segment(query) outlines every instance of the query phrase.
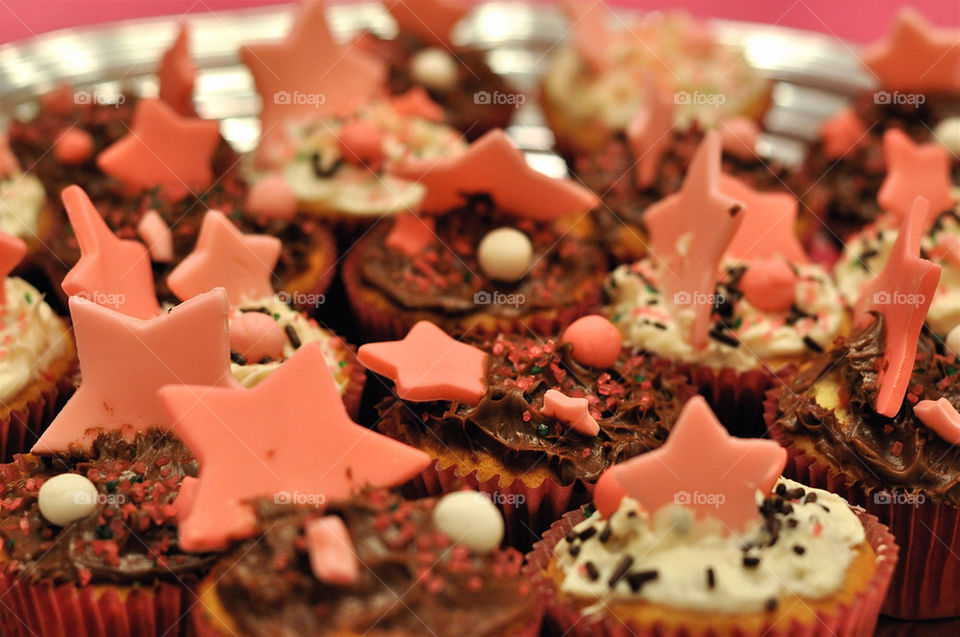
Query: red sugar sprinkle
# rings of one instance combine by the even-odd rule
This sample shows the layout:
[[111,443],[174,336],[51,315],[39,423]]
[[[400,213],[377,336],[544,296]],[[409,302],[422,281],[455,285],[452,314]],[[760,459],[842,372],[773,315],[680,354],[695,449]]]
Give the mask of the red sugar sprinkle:
[[482,587],[482,579],[478,576],[473,576],[467,579],[467,587],[471,592],[475,592],[479,591]]
[[891,453],[894,457],[900,457],[902,453],[903,448],[903,444],[899,441],[895,441],[892,446]]

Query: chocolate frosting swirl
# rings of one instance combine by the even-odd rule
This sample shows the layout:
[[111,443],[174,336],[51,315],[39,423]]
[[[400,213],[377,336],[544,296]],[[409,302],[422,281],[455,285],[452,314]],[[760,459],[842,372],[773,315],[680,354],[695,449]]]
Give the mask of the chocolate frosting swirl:
[[[877,319],[861,333],[845,341],[804,368],[782,393],[778,401],[778,423],[791,436],[812,443],[815,453],[825,459],[835,470],[872,487],[918,490],[937,501],[960,505],[960,451],[924,425],[912,410],[918,400],[935,400],[944,397],[960,409],[960,358],[945,351],[942,342],[925,330],[920,337],[916,359],[907,395],[898,414],[893,419],[877,414],[873,409],[878,391],[877,381],[884,350],[884,319],[879,314]],[[841,404],[847,415],[838,419],[836,412],[819,405],[815,398],[817,389],[825,382],[837,382]]]

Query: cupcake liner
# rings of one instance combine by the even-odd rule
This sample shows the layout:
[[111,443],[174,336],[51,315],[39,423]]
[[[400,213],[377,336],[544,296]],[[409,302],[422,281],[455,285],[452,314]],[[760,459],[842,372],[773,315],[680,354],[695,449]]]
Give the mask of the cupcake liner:
[[160,637],[181,634],[182,613],[184,609],[184,587],[159,581],[151,587],[98,585],[84,586],[68,583],[58,585],[48,581],[33,582],[4,570],[0,574],[0,632],[6,637],[35,637],[39,636],[74,637]]
[[73,370],[75,363],[59,381],[49,381],[43,380],[38,382],[50,383],[38,395],[20,405],[11,405],[6,418],[0,425],[0,462],[9,463],[15,454],[26,453],[54,419],[60,408],[73,392]]
[[687,376],[698,391],[708,402],[720,421],[732,435],[747,438],[765,437],[766,431],[764,424],[764,396],[769,389],[789,374],[787,369],[775,374],[765,368],[761,368],[740,372],[728,367],[717,369],[693,363],[678,363],[677,367],[679,371]]
[[794,446],[787,431],[777,423],[777,400],[783,388],[775,388],[767,394],[765,418],[771,437],[786,448],[789,457],[783,474],[802,483],[838,494],[852,504],[860,506],[890,529],[900,546],[900,557],[883,610],[884,614],[903,619],[933,619],[960,615],[960,508],[945,503],[937,504],[923,497],[923,493],[908,493],[902,490],[889,490],[854,482]]
[[366,370],[359,362],[356,356],[355,348],[341,339],[338,339],[347,357],[345,367],[347,372],[348,382],[347,388],[341,397],[348,414],[355,420],[358,416],[362,397],[367,377]]
[[[315,221],[317,226],[311,233],[310,251],[307,257],[306,267],[303,271],[292,273],[291,277],[281,284],[292,297],[293,305],[296,309],[303,311],[312,316],[317,310],[316,296],[325,294],[333,281],[337,270],[337,246],[332,233],[327,227]],[[297,302],[300,296],[305,297],[303,302]]]
[[[766,623],[759,631],[738,630],[731,634],[737,637],[871,637],[874,633],[880,608],[890,583],[897,557],[897,546],[887,528],[872,515],[854,510],[864,528],[867,541],[877,554],[877,563],[872,577],[864,589],[849,603],[839,605],[831,614],[821,610],[810,622],[803,623],[795,619],[789,623]],[[570,529],[585,519],[583,513],[578,510],[567,513],[552,525],[527,556],[524,572],[543,595],[549,622],[558,627],[564,636],[576,637],[689,637],[695,633],[690,626],[667,627],[659,624],[650,626],[629,625],[609,615],[601,614],[594,618],[586,618],[573,604],[557,599],[555,584],[542,574],[550,561],[553,550]]]

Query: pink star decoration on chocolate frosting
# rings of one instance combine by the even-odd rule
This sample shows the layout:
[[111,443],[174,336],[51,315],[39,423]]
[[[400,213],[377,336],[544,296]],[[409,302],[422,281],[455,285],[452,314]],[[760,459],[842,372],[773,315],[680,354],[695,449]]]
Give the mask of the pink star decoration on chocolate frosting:
[[151,427],[168,427],[170,423],[155,392],[162,386],[183,383],[194,385],[225,386],[234,384],[230,369],[230,354],[227,321],[229,308],[224,290],[215,290],[175,307],[169,312],[148,320],[135,319],[77,297],[69,299],[82,379],[80,386],[32,449],[31,453],[51,453],[66,452],[73,448],[89,451],[94,438],[102,431],[121,431],[128,440]]
[[137,319],[147,319],[157,316],[161,311],[156,295],[150,257],[146,246],[137,241],[120,239],[113,234],[86,194],[79,186],[73,185],[63,190],[62,199],[81,252],[79,260],[65,276],[62,282],[62,288],[69,296],[80,296]]
[[660,282],[668,304],[675,310],[692,309],[694,316],[689,337],[692,345],[698,348],[705,347],[721,260],[744,218],[742,205],[724,193],[720,187],[721,163],[721,139],[718,132],[710,130],[698,147],[680,191],[667,197],[648,208],[644,217],[649,232],[651,249],[663,272]]
[[203,192],[213,181],[211,159],[220,139],[218,121],[179,116],[168,104],[158,99],[145,98],[138,101],[134,112],[132,126],[128,134],[101,152],[97,159],[97,165],[102,171],[124,183],[134,193],[160,186],[162,194],[172,200],[179,200],[191,192]]
[[892,90],[930,92],[954,92],[960,90],[960,45],[958,41],[959,31],[932,27],[914,8],[904,7],[899,10],[894,26],[885,38],[872,44],[865,49],[862,56],[863,63],[879,78],[883,88]]
[[6,303],[5,287],[4,282],[17,265],[21,262],[27,251],[26,243],[18,237],[8,234],[4,232],[0,232],[0,306]]
[[913,409],[918,418],[929,428],[945,441],[953,445],[960,444],[960,414],[947,398],[942,397],[937,400],[924,400],[917,402]]
[[585,212],[599,205],[599,199],[595,194],[569,180],[552,178],[531,168],[527,163],[522,152],[512,144],[504,131],[497,129],[489,132],[473,143],[463,155],[436,160],[412,160],[394,165],[390,172],[400,177],[421,182],[427,189],[420,206],[424,213],[443,213],[463,206],[466,194],[485,193],[490,195],[498,207],[515,215],[536,220],[549,221],[573,214]]
[[638,186],[644,188],[651,186],[657,177],[660,159],[665,151],[670,147],[672,140],[674,105],[673,97],[657,85],[652,75],[647,75],[645,102],[628,126],[626,132],[628,143],[636,162],[635,173]]
[[871,311],[883,315],[885,338],[883,365],[878,374],[878,393],[875,406],[876,412],[891,418],[898,413],[911,379],[919,335],[938,284],[941,271],[940,266],[920,257],[920,246],[929,203],[922,197],[917,197],[909,214],[903,221],[887,262],[881,272],[863,287],[855,308],[854,319],[857,327],[865,327],[873,321]]
[[486,353],[475,347],[455,340],[434,324],[427,321],[419,321],[409,332],[403,340],[365,344],[358,350],[358,360],[367,368],[395,382],[397,394],[401,399],[418,402],[441,400],[459,401],[469,404],[476,404],[486,392]]
[[468,13],[470,5],[456,0],[385,0],[386,7],[396,21],[400,31],[415,34],[426,43],[440,46],[445,48],[450,46],[450,35],[455,24]]
[[253,389],[179,386],[163,387],[158,394],[173,423],[173,431],[197,457],[201,471],[190,495],[189,509],[179,527],[180,546],[189,551],[223,549],[230,540],[244,538],[255,530],[255,515],[248,501],[259,496],[276,497],[292,493],[306,494],[321,503],[344,498],[367,486],[384,487],[398,486],[421,472],[431,462],[427,454],[354,423],[347,414],[328,369],[319,343],[308,343]]
[[902,222],[911,210],[917,196],[924,196],[929,204],[929,217],[925,221],[925,228],[943,211],[952,209],[953,203],[950,193],[952,185],[950,173],[950,160],[947,150],[938,143],[915,144],[905,133],[898,129],[889,129],[883,135],[883,147],[887,170],[887,175],[878,193],[877,200],[881,207],[893,215],[897,223]]
[[271,277],[282,247],[280,239],[265,235],[244,235],[221,212],[212,210],[207,212],[203,220],[195,248],[168,276],[167,283],[171,290],[179,299],[184,300],[218,287],[223,287],[227,292],[231,305],[236,306],[244,302],[273,295]]
[[[772,440],[735,438],[727,433],[703,398],[697,395],[686,403],[663,446],[613,466],[601,475],[594,493],[594,501],[601,514],[608,518],[619,507],[621,499],[626,496],[635,500],[651,515],[666,505],[681,504],[694,510],[697,517],[718,519],[731,531],[740,531],[759,516],[756,498],[758,489],[762,494],[769,494],[785,467],[787,451]],[[717,496],[713,498],[691,498],[692,494]]]
[[195,116],[193,101],[193,92],[195,81],[195,68],[189,54],[189,30],[185,22],[180,22],[177,36],[173,44],[163,55],[156,73],[159,81],[159,98],[170,106],[178,113],[183,116]]
[[796,223],[798,211],[797,198],[788,192],[763,192],[755,190],[737,178],[722,173],[720,177],[720,190],[726,195],[741,202],[744,207],[743,220],[727,248],[728,255],[741,260],[761,260],[773,257],[781,257],[794,264],[804,264],[810,261],[796,233]]

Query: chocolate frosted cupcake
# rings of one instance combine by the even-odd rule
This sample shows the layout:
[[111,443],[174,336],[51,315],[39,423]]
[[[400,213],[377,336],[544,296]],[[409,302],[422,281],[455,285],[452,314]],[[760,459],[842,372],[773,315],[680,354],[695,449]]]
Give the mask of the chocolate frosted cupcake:
[[199,603],[192,619],[200,637],[241,634],[253,637],[279,634],[314,635],[376,635],[407,636],[454,634],[475,637],[532,637],[539,634],[542,610],[538,595],[520,571],[523,556],[513,548],[499,549],[503,526],[499,513],[483,495],[463,491],[438,500],[407,501],[385,491],[368,491],[352,499],[331,503],[323,512],[257,501],[257,539],[242,543],[218,562],[199,588]]
[[433,162],[410,162],[402,173],[421,182],[426,189],[420,216],[404,215],[391,224],[379,224],[352,249],[344,261],[343,276],[350,305],[363,331],[371,338],[399,338],[420,320],[432,321],[450,333],[480,340],[491,338],[497,333],[533,331],[552,335],[574,319],[596,308],[606,259],[598,247],[566,230],[598,203],[594,195],[571,181],[549,178],[527,166],[521,152],[514,147],[502,131],[493,131],[472,144],[466,155]]
[[684,378],[662,362],[622,350],[616,329],[601,317],[591,315],[572,324],[561,339],[536,340],[528,337],[500,335],[481,349],[455,342],[430,323],[419,323],[402,342],[366,344],[357,353],[362,364],[396,382],[396,396],[380,403],[378,429],[428,453],[434,462],[422,475],[421,489],[430,495],[467,486],[495,496],[506,517],[510,536],[523,543],[531,531],[542,530],[566,510],[587,502],[597,478],[607,467],[660,446],[670,430],[678,409],[694,391]]

